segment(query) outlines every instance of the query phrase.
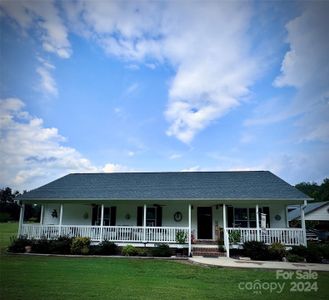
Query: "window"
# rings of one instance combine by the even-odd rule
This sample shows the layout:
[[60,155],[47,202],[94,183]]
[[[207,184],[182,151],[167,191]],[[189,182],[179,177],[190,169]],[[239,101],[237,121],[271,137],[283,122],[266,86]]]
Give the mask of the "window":
[[235,227],[244,227],[244,228],[248,227],[255,228],[256,226],[256,212],[255,208],[234,208],[234,223]]
[[157,220],[156,209],[155,207],[148,207],[146,213],[146,226],[156,226],[157,222],[155,221]]
[[[116,207],[104,207],[103,226],[113,226],[115,225],[116,211]],[[95,205],[94,207],[93,205],[92,218],[92,225],[96,225],[97,226],[101,225],[101,205]]]

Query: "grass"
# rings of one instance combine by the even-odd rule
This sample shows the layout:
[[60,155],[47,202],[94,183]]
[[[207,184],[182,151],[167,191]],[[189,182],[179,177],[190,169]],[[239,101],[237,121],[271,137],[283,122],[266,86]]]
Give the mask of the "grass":
[[[276,299],[280,296],[280,300],[298,297],[298,299],[309,299],[313,297],[320,299],[329,299],[328,287],[329,273],[319,273],[319,278],[316,282],[319,288],[318,292],[289,292],[290,281],[277,281],[275,271],[230,269],[202,267],[181,262],[161,260],[127,259],[80,257],[72,258],[62,257],[28,256],[7,255],[3,254],[0,257],[0,294],[2,299],[87,299],[91,298],[106,299]],[[274,292],[263,291],[261,295],[248,291],[239,289],[239,282],[253,282],[259,280],[263,282],[274,282],[287,283],[281,295]],[[1,234],[2,242],[8,240]],[[0,224],[1,233],[4,225]],[[10,232],[9,228],[3,231]]]
[[0,254],[3,254],[6,250],[6,249],[10,242],[10,238],[17,235],[18,225],[18,223],[0,223]]

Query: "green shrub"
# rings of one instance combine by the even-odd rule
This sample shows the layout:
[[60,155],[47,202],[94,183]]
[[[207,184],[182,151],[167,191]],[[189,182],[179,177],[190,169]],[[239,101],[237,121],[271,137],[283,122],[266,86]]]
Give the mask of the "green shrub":
[[322,252],[319,247],[318,245],[310,245],[307,247],[301,245],[299,246],[294,246],[289,253],[297,255],[306,259],[307,262],[314,263],[320,263],[322,260],[322,256],[323,258]]
[[322,262],[322,258],[323,256],[321,251],[318,245],[309,245],[307,249],[306,261],[312,263],[320,263]]
[[184,244],[186,243],[187,235],[184,231],[180,230],[181,231],[177,231],[176,236],[176,242],[180,244]]
[[280,243],[274,243],[270,245],[268,249],[269,251],[270,259],[276,260],[280,260],[281,261],[283,257],[285,257],[287,252],[284,245]]
[[39,253],[46,254],[51,253],[51,240],[47,240],[46,238],[42,238],[42,239],[33,241],[31,246],[32,246],[31,252],[35,253]]
[[229,235],[229,242],[232,244],[236,244],[240,243],[241,239],[241,232],[238,230],[233,230]]
[[26,246],[30,246],[32,243],[33,242],[25,237],[21,237],[17,238],[14,236],[10,238],[10,244],[8,248],[9,253],[10,252],[17,253],[23,253],[25,252],[25,248]]
[[245,242],[244,245],[245,255],[249,257],[253,260],[269,260],[270,258],[270,256],[268,248],[263,242],[255,241],[251,241],[249,242]]
[[323,243],[325,244],[320,244],[319,243],[318,248],[322,255],[324,259],[329,259],[329,243]]
[[304,245],[301,245],[297,246],[293,246],[291,250],[288,252],[291,254],[298,255],[298,256],[306,258],[307,254],[307,247],[303,246]]
[[148,251],[146,249],[142,248],[138,248],[137,251],[138,249],[138,256],[148,256]]
[[159,257],[168,257],[172,256],[172,251],[169,246],[170,245],[164,244],[160,244],[151,249],[152,256]]
[[89,253],[90,239],[86,237],[74,237],[72,241],[71,247],[70,249],[72,254],[87,254]]
[[138,249],[132,245],[127,245],[122,248],[122,255],[127,256],[134,256],[138,255]]
[[50,253],[59,254],[70,254],[71,250],[72,241],[73,239],[69,237],[62,236],[55,240],[51,240],[50,245]]
[[288,253],[287,256],[287,260],[290,262],[303,262],[304,260],[304,258],[296,254]]
[[105,240],[98,245],[98,254],[101,255],[115,255],[117,252],[117,248],[118,248],[116,244],[112,242]]

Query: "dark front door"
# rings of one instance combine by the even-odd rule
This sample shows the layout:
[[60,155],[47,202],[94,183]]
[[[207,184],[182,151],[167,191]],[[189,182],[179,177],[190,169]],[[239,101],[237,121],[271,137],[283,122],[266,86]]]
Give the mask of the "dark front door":
[[197,210],[198,233],[198,239],[212,239],[212,208],[210,207],[198,207]]

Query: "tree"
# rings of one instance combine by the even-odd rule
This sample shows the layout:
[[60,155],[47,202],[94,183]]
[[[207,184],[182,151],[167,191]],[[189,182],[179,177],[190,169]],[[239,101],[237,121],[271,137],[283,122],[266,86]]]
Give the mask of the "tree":
[[295,187],[316,201],[329,201],[329,178],[325,178],[321,184],[321,185],[316,184],[318,183],[302,182],[300,183],[295,185]]
[[8,187],[7,187],[3,189],[0,189],[0,222],[6,222],[12,220],[18,220],[19,218],[20,207],[19,206],[14,200],[17,195],[19,195],[19,194],[18,190],[13,193],[12,194],[12,189]]

